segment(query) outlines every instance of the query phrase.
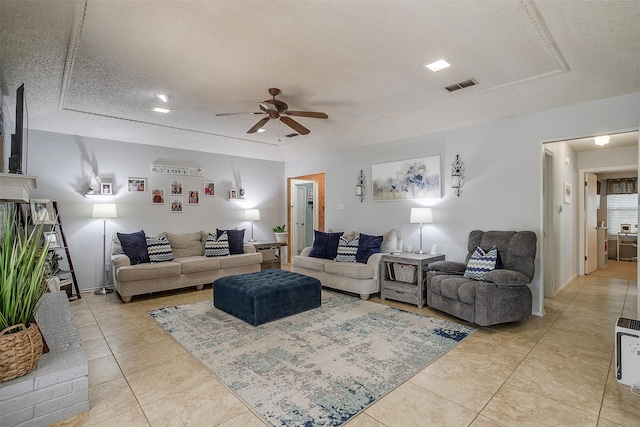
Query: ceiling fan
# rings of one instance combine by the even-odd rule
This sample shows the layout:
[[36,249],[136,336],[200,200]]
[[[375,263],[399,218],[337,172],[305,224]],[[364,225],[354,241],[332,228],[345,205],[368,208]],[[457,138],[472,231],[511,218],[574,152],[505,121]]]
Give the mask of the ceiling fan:
[[289,116],[307,117],[314,118],[327,119],[328,115],[321,112],[293,111],[288,110],[288,105],[282,101],[274,98],[280,94],[279,88],[270,88],[268,91],[272,98],[259,103],[260,112],[240,113],[226,113],[216,114],[216,116],[222,116],[240,114],[267,114],[268,116],[263,118],[251,128],[246,133],[254,133],[261,129],[270,119],[278,119],[302,135],[310,134],[310,130],[300,124]]

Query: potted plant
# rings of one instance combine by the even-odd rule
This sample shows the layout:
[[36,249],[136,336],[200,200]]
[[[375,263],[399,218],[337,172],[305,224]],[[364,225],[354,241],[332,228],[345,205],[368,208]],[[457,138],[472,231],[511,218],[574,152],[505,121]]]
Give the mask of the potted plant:
[[10,205],[6,205],[2,218],[3,228],[0,233],[0,383],[26,374],[36,368],[43,350],[42,336],[34,320],[35,315],[42,301],[42,297],[47,290],[44,275],[49,243],[45,240],[41,247],[43,224],[36,225],[30,232],[26,226],[20,225],[16,213],[10,209]]
[[286,243],[287,239],[288,233],[286,230],[286,225],[276,226],[271,230],[275,233],[276,242],[282,243]]

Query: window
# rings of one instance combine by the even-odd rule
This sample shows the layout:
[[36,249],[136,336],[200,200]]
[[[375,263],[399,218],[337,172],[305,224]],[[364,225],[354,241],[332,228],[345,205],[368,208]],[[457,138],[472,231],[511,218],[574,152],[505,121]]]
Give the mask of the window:
[[621,224],[631,224],[631,232],[637,232],[638,216],[638,194],[609,194],[607,197],[607,213],[608,233],[612,235],[620,232],[621,228]]

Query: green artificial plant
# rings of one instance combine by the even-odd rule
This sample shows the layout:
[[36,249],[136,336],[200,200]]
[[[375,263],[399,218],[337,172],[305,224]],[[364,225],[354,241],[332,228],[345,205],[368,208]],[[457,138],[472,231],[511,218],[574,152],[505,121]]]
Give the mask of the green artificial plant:
[[276,226],[271,230],[276,233],[281,233],[286,232],[286,223],[285,225],[280,226]]
[[31,231],[20,225],[16,212],[7,206],[2,216],[3,224],[3,234],[0,238],[0,330],[19,324],[29,324],[39,307],[43,296],[47,289],[47,285],[43,279],[48,250],[48,243],[45,238],[44,245],[40,245],[43,233],[43,224],[36,225]]

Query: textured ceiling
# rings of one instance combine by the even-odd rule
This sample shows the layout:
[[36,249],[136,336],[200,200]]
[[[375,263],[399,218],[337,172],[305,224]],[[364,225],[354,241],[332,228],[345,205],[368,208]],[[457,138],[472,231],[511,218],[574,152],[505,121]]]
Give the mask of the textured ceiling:
[[[29,104],[29,128],[86,136],[275,160],[291,159],[433,132],[491,120],[640,91],[640,1],[342,1],[107,1],[35,1],[1,0],[0,5],[0,87],[13,106],[15,89],[24,81]],[[260,111],[258,103],[269,98],[269,87],[281,88],[280,98],[293,110],[327,112],[329,119],[294,118],[312,131],[309,135],[286,138],[293,130],[275,119],[266,124],[264,133],[246,133],[262,116],[246,114],[217,117],[219,113]],[[455,65],[435,74],[421,65],[445,56]],[[450,93],[443,87],[474,77],[479,85]],[[153,96],[160,91],[173,96],[165,106]],[[156,105],[172,109],[167,116],[150,111]]]

